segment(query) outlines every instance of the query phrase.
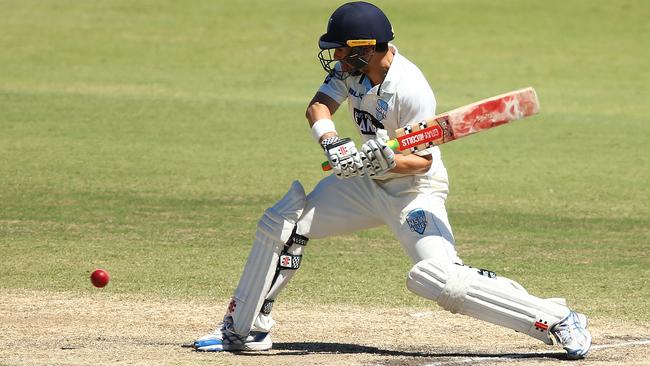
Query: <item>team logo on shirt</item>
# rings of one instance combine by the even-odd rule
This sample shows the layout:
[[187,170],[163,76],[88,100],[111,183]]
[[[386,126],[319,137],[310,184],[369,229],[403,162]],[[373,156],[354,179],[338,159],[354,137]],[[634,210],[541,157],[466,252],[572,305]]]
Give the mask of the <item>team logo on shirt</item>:
[[385,129],[384,125],[376,118],[371,114],[365,111],[354,108],[353,112],[354,116],[354,119],[358,126],[361,134],[366,135],[376,135],[376,129]]
[[426,228],[427,224],[426,214],[424,210],[420,209],[415,209],[408,213],[406,218],[406,222],[408,223],[410,230],[416,232],[422,236]]
[[389,106],[387,102],[382,99],[378,99],[377,102],[376,113],[375,115],[378,120],[383,120],[386,116],[387,111]]

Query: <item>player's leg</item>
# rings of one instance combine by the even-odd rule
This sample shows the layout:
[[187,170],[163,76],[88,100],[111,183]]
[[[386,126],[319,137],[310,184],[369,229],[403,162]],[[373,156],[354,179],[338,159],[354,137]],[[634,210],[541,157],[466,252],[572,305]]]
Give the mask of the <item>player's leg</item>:
[[270,348],[272,344],[267,331],[251,330],[256,317],[263,305],[264,299],[278,273],[283,270],[298,268],[301,260],[300,254],[291,254],[287,252],[288,248],[296,246],[300,247],[306,245],[308,239],[296,233],[295,224],[301,215],[306,204],[306,197],[303,187],[296,180],[282,199],[273,206],[265,211],[257,226],[254,242],[242,274],[221,326],[214,332],[200,338],[194,343],[195,349],[203,351],[242,350],[265,350]]
[[571,358],[581,358],[588,352],[592,338],[587,330],[587,320],[584,315],[573,312],[561,301],[539,298],[530,294],[519,284],[506,278],[498,277],[492,272],[432,258],[423,260],[415,264],[408,274],[407,287],[413,292],[421,296],[435,301],[443,308],[454,313],[463,314],[517,331],[538,339],[552,345],[551,334],[563,345]]
[[462,263],[456,252],[454,238],[447,214],[445,204],[447,193],[446,172],[444,167],[440,167],[437,172],[438,176],[430,177],[410,177],[395,179],[382,185],[378,193],[381,197],[381,201],[385,203],[385,207],[381,210],[385,221],[414,264],[426,258],[441,258],[453,262]]
[[374,208],[376,185],[372,180],[366,176],[343,179],[337,179],[333,174],[322,180],[307,197],[307,204],[297,225],[297,230],[310,238],[317,239],[350,233],[365,229],[379,226],[385,224]]
[[307,198],[299,183],[295,182],[283,199],[266,211],[259,223],[254,243],[242,275],[221,327],[214,332],[197,340],[194,345],[196,349],[207,351],[234,350],[255,350],[268,349],[272,346],[268,333],[274,323],[270,313],[273,303],[280,292],[286,285],[300,265],[303,249],[310,237],[320,238],[375,226],[382,224],[379,218],[374,217],[367,200],[371,197],[371,193],[364,192],[370,180],[363,177],[341,180],[332,176],[322,180]]
[[394,222],[389,225],[402,246],[414,263],[426,258],[443,258],[447,261],[458,263],[463,263],[457,253],[453,233],[447,217],[443,199],[434,197],[420,197],[403,209],[398,222]]
[[519,284],[509,279],[497,276],[491,271],[476,269],[463,265],[456,253],[453,237],[444,204],[446,196],[446,191],[427,190],[427,178],[422,178],[423,184],[419,186],[422,193],[411,197],[389,192],[392,199],[402,198],[411,202],[390,223],[391,228],[415,264],[409,273],[407,287],[416,294],[435,301],[446,310],[463,314],[524,333],[551,344],[550,333],[567,349],[569,357],[582,357],[588,351],[591,339],[586,327],[586,316],[569,311],[561,299],[542,299],[531,295]]
[[[315,239],[344,234],[382,225],[382,221],[371,208],[373,188],[370,179],[366,177],[358,177],[350,179],[340,180],[332,175],[320,182],[307,197],[307,202],[302,215],[295,227],[296,232],[304,238]],[[268,332],[275,323],[270,315],[274,302],[280,293],[295,274],[297,268],[279,269],[252,328]],[[286,249],[287,253],[294,256],[302,255],[304,245],[293,245]]]

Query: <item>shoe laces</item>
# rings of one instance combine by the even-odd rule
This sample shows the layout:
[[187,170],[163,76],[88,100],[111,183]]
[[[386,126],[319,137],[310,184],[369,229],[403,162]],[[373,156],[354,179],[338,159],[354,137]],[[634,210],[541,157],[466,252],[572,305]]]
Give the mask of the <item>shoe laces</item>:
[[567,345],[573,342],[579,342],[579,338],[581,337],[582,333],[581,331],[583,327],[577,314],[572,313],[562,322],[557,325],[553,331],[553,333],[562,345]]

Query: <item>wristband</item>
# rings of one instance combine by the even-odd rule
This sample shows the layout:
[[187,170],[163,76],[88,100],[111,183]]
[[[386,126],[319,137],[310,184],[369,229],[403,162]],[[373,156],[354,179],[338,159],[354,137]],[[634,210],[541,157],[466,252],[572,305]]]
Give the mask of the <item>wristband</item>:
[[322,140],[320,143],[323,149],[326,150],[327,150],[328,145],[332,144],[340,140],[338,136],[332,136]]
[[313,136],[317,143],[319,143],[322,136],[328,133],[332,132],[336,133],[335,126],[331,119],[323,118],[325,119],[320,119],[315,122],[314,123],[311,128],[312,132],[312,136]]

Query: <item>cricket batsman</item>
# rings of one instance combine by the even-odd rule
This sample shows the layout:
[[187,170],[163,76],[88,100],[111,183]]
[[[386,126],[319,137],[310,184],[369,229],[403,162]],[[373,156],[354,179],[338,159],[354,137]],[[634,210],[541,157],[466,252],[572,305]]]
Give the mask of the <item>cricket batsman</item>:
[[[411,122],[423,120],[435,115],[436,101],[431,88],[420,70],[393,46],[394,33],[388,18],[378,7],[366,2],[349,2],[337,8],[328,20],[326,33],[320,37],[318,59],[328,75],[305,110],[312,136],[327,157],[333,173],[320,181],[308,196],[299,182],[295,181],[283,198],[266,210],[259,221],[251,251],[237,287],[222,322],[217,329],[194,342],[194,349],[201,351],[256,351],[272,349],[270,332],[275,323],[271,316],[274,301],[300,266],[304,250],[312,240],[387,225],[413,262],[406,279],[408,289],[418,295],[436,302],[443,309],[506,327],[551,345],[554,340],[566,350],[569,359],[584,358],[592,344],[586,316],[570,310],[563,299],[543,299],[530,294],[518,283],[489,271],[464,265],[457,253],[445,206],[448,189],[448,176],[437,145],[408,155],[396,154],[385,144],[389,138],[395,138],[393,131]],[[358,129],[363,143],[359,147],[352,139],[338,135],[332,116],[346,99],[352,121]]]

